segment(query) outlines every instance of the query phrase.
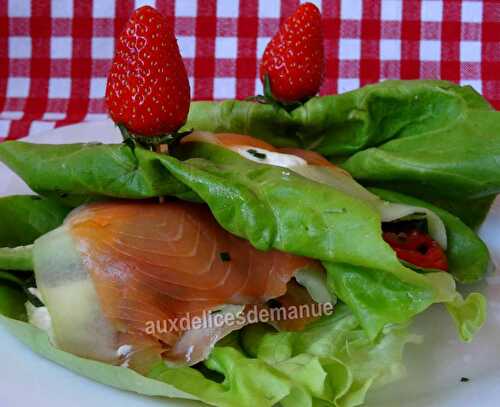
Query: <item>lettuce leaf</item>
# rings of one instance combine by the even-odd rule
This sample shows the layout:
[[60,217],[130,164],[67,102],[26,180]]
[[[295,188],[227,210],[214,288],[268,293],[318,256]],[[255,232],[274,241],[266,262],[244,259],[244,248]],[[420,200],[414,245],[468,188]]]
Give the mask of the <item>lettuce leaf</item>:
[[[206,361],[203,369],[185,368],[172,368],[162,364],[155,366],[146,378],[129,369],[81,358],[55,348],[45,332],[29,324],[0,315],[0,324],[37,353],[63,366],[95,381],[118,388],[150,396],[171,397],[198,400],[220,407],[245,406],[271,407],[280,402],[284,407],[323,406],[352,407],[362,404],[369,389],[395,380],[403,376],[402,354],[405,343],[418,342],[418,338],[408,333],[405,326],[389,326],[373,341],[369,340],[356,319],[345,306],[339,306],[333,315],[324,317],[301,332],[285,332],[279,333],[261,325],[250,326],[232,340],[227,340],[217,346]],[[238,343],[244,344],[242,349]]]
[[8,317],[20,320],[26,320],[26,310],[24,304],[26,300],[26,297],[22,290],[17,286],[18,282],[11,284],[12,278],[10,274],[4,272],[0,272],[0,318],[2,314]]
[[[266,250],[272,248],[322,260],[327,271],[329,284],[332,291],[351,308],[370,338],[374,338],[388,324],[405,322],[434,303],[454,301],[457,294],[454,280],[448,272],[421,274],[402,266],[394,252],[382,239],[381,220],[379,212],[368,204],[327,185],[313,182],[282,168],[259,164],[243,158],[232,151],[207,143],[190,143],[179,152],[182,158],[192,157],[182,162],[170,156],[162,157],[162,164],[178,179],[195,191],[197,195],[207,203],[218,222],[227,230],[250,241],[257,249]],[[290,205],[290,202],[300,202],[300,206]]]
[[[398,138],[377,147],[364,150],[351,157],[342,165],[357,179],[369,184],[394,189],[422,197],[431,197],[449,200],[467,201],[491,197],[499,192],[500,182],[498,162],[500,155],[500,113],[487,111],[471,111],[453,121],[447,122],[445,127],[415,135]],[[453,210],[453,206],[445,205],[445,209]]]
[[285,110],[274,105],[234,100],[226,100],[219,102],[200,101],[191,103],[188,119],[183,129],[187,131],[191,129],[218,132],[231,132],[250,135],[261,138],[276,146],[301,146],[300,140],[294,137],[297,127],[289,113]]
[[483,220],[495,194],[500,192],[500,168],[497,164],[500,154],[500,112],[496,112],[484,99],[469,86],[462,87],[445,81],[416,80],[412,81],[389,81],[367,86],[347,93],[313,98],[290,113],[266,105],[244,101],[193,102],[185,128],[218,132],[240,132],[261,138],[277,146],[299,146],[317,151],[345,167],[358,180],[369,185],[398,190],[434,203],[458,216],[470,226],[475,227]]
[[0,198],[0,247],[13,247],[32,244],[35,239],[61,225],[65,217],[70,209],[51,199],[37,196],[19,195]]
[[51,197],[72,207],[94,200],[112,197],[134,199],[142,199],[165,195],[177,194],[187,189],[160,166],[155,154],[142,148],[132,149],[125,145],[80,144],[54,145],[33,144],[22,142],[0,142],[0,159],[23,179],[32,190],[43,196]]
[[301,332],[275,332],[270,327],[258,324],[246,327],[240,334],[239,341],[244,349],[237,346],[217,346],[205,363],[205,367],[222,375],[220,382],[214,382],[200,372],[189,368],[177,369],[159,365],[151,372],[150,376],[174,385],[183,390],[192,392],[203,401],[219,406],[272,406],[279,402],[283,407],[326,406],[351,407],[362,403],[369,388],[387,383],[400,378],[404,373],[402,354],[404,345],[409,342],[418,342],[418,338],[407,333],[406,326],[393,326],[386,329],[373,342],[368,338],[355,318],[345,306],[339,306],[333,315],[324,317]]
[[45,332],[27,323],[0,315],[0,325],[5,328],[27,346],[37,353],[81,375],[89,378],[101,383],[125,390],[132,391],[149,396],[157,396],[181,398],[194,400],[197,398],[181,391],[168,384],[149,379],[127,368],[114,366],[86,359],[81,358],[58,349],[53,346]]

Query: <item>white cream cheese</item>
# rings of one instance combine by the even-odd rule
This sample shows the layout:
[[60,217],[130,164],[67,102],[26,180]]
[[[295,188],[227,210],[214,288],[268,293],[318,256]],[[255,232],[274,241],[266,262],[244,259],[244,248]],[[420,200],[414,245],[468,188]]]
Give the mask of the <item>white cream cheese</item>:
[[274,152],[259,148],[250,146],[237,146],[231,148],[231,149],[249,160],[263,164],[288,168],[298,166],[305,166],[309,164],[303,159],[293,155]]

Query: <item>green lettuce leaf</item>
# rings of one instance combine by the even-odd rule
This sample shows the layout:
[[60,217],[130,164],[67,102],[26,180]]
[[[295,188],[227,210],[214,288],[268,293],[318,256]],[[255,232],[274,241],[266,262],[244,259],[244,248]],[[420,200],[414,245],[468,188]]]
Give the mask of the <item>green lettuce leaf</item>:
[[142,148],[132,149],[125,145],[78,144],[58,145],[48,145],[19,142],[5,142],[0,144],[0,159],[23,179],[31,189],[43,196],[52,197],[70,206],[77,206],[86,202],[107,197],[141,199],[165,195],[179,194],[186,188],[161,168],[155,154]]
[[461,295],[457,295],[454,300],[446,304],[446,307],[449,313],[452,317],[462,340],[469,343],[485,322],[487,317],[487,306],[485,297],[478,293],[472,293],[464,300]]
[[[425,298],[426,292],[406,283],[393,274],[367,268],[337,263],[324,263],[328,273],[328,282],[332,291],[347,304],[359,320],[366,332],[372,337],[390,323],[404,322],[409,320],[409,315],[415,315],[423,311],[431,299]],[[485,297],[479,293],[472,293],[464,300],[456,290],[455,284],[448,273],[440,271],[424,274],[430,284],[436,291],[433,302],[444,302],[455,323],[459,337],[463,342],[470,342],[486,320],[487,307]]]
[[22,290],[18,287],[20,281],[14,281],[15,277],[8,273],[4,272],[0,272],[0,318],[3,314],[7,317],[23,321],[26,320],[26,310],[24,304],[26,300],[26,297]]
[[[489,111],[470,111],[449,122],[441,129],[435,129],[415,135],[397,138],[380,146],[362,151],[349,158],[343,165],[355,178],[369,184],[394,189],[422,197],[431,197],[444,201],[448,200],[467,201],[488,198],[499,192],[500,182],[498,160],[500,156],[500,113]],[[453,206],[446,205],[445,210],[448,206],[453,211]]]
[[428,208],[437,214],[445,224],[448,240],[447,254],[449,265],[449,271],[452,273],[456,280],[462,283],[469,283],[476,282],[482,279],[487,271],[491,261],[488,249],[476,233],[463,223],[460,219],[444,210],[421,200],[392,191],[373,188],[370,190],[383,199],[391,202],[407,204]]
[[203,401],[219,406],[274,406],[278,401],[283,407],[324,406],[350,407],[362,404],[369,387],[379,386],[397,379],[403,375],[402,354],[404,345],[409,342],[417,342],[417,338],[407,333],[405,326],[393,326],[384,330],[374,341],[369,340],[356,319],[345,306],[339,306],[333,315],[324,317],[301,332],[276,332],[267,326],[258,324],[249,326],[240,333],[239,343],[243,346],[217,346],[205,363],[205,368],[221,375],[221,380],[213,381],[200,372],[190,368],[177,369],[159,365],[153,369],[150,376],[174,385],[185,391],[192,392]]
[[299,146],[317,151],[344,166],[357,180],[372,186],[388,187],[428,200],[462,218],[469,226],[476,227],[484,218],[495,194],[500,192],[500,168],[497,164],[500,154],[500,112],[494,111],[488,103],[469,86],[462,87],[445,81],[389,81],[367,86],[347,93],[313,98],[290,113],[270,106],[246,101],[193,102],[186,128],[218,132],[239,132],[261,138],[277,146]]
[[183,392],[168,384],[144,377],[130,369],[115,366],[78,357],[69,353],[62,351],[53,346],[45,332],[27,323],[1,315],[0,316],[0,325],[5,328],[22,342],[34,351],[48,359],[57,363],[81,375],[89,378],[101,383],[112,386],[116,388],[135,392],[149,396],[154,396],[171,397],[196,400],[194,396]]
[[[492,112],[492,107],[471,87],[462,87],[446,81],[404,81],[394,80],[366,86],[347,93],[314,98],[291,113],[294,120],[302,126],[296,135],[303,140],[306,148],[313,146],[315,150],[328,157],[350,156],[373,147],[378,147],[391,140],[410,138],[433,132],[441,132],[466,117],[469,111]],[[472,134],[480,134],[471,128]]]
[[160,363],[150,372],[149,377],[170,384],[183,391],[194,395],[201,400],[209,404],[222,407],[239,406],[244,407],[263,406],[273,406],[283,398],[289,394],[291,386],[289,380],[263,361],[247,357],[238,350],[232,347],[216,347],[204,363],[208,369],[222,375],[224,381],[218,382],[206,377],[199,371],[190,367],[172,368]]
[[[243,158],[232,151],[207,143],[189,143],[177,153],[188,160],[181,161],[169,156],[162,157],[162,163],[177,178],[196,192],[199,197],[208,204],[212,212],[222,227],[234,234],[249,240],[258,249],[265,250],[272,248],[322,260],[327,271],[330,288],[343,301],[348,304],[370,337],[374,338],[389,323],[404,323],[434,303],[452,301],[456,294],[455,282],[449,273],[420,274],[402,265],[391,248],[382,240],[381,217],[377,210],[368,204],[328,185],[313,182],[282,168],[259,164]],[[300,206],[290,205],[290,202],[300,202]]]
[[407,333],[406,326],[392,326],[385,329],[374,341],[370,341],[355,318],[345,306],[339,306],[333,315],[327,316],[308,327],[306,331],[277,333],[261,325],[250,326],[243,332],[226,339],[219,344],[200,368],[172,368],[162,364],[155,366],[146,378],[127,368],[114,366],[78,357],[55,348],[45,332],[29,324],[0,315],[0,324],[37,353],[63,366],[95,381],[121,389],[135,392],[149,396],[171,397],[198,400],[218,407],[232,407],[236,405],[243,407],[270,407],[279,402],[285,407],[323,406],[352,407],[362,404],[369,389],[397,379],[403,375],[402,354],[404,345],[409,342],[417,342],[417,338]]
[[191,103],[188,119],[183,129],[188,130],[192,129],[210,131],[219,133],[228,132],[251,135],[261,138],[276,146],[301,146],[300,140],[294,137],[297,127],[289,113],[285,110],[274,105],[234,100],[225,100],[220,102],[200,101]]
[[369,339],[357,320],[345,306],[338,306],[333,315],[324,317],[301,332],[273,332],[263,325],[253,325],[244,329],[241,341],[245,350],[251,355],[280,371],[292,380],[294,386],[289,396],[282,401],[282,405],[291,407],[324,405],[333,406],[355,406],[363,403],[367,390],[393,381],[403,376],[405,371],[402,361],[402,354],[405,344],[409,342],[419,342],[419,338],[408,334],[405,325],[393,325],[387,328],[373,341]]
[[0,198],[0,247],[13,247],[32,244],[35,239],[61,225],[65,217],[70,209],[51,199],[36,196],[20,195]]

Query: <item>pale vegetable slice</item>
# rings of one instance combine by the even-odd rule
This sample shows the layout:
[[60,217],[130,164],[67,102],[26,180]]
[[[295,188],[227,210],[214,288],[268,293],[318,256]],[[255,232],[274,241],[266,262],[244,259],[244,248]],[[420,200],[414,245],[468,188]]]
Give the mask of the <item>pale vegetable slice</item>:
[[329,303],[334,304],[336,303],[336,298],[329,290],[327,284],[327,277],[326,273],[322,271],[304,268],[297,272],[294,277],[299,284],[306,288],[311,298],[319,304]]
[[191,322],[191,329],[185,331],[179,340],[167,356],[170,359],[179,360],[184,364],[192,365],[204,361],[213,349],[217,342],[234,331],[240,329],[248,323],[244,318],[239,319],[245,307],[244,305],[232,305],[228,304],[223,306],[218,310],[209,314],[205,317],[198,320],[200,326],[194,326],[194,318]]
[[67,226],[64,225],[38,239],[35,244],[33,252],[33,259],[38,289],[51,317],[55,344],[61,349],[83,357],[113,363],[117,362],[117,333],[115,329],[103,314],[97,294],[90,276],[83,265],[81,257],[75,247]]

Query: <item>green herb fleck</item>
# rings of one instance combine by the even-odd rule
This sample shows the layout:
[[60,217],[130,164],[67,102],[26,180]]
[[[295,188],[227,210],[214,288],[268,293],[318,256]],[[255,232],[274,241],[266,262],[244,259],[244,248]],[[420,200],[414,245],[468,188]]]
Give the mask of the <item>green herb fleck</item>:
[[469,382],[470,380],[469,378],[465,377],[461,377],[460,381],[463,383],[465,382]]
[[258,152],[257,150],[253,149],[249,149],[246,151],[255,157],[259,159],[264,159],[266,158],[266,154]]
[[222,261],[226,262],[231,260],[230,254],[227,252],[220,252],[219,256]]

